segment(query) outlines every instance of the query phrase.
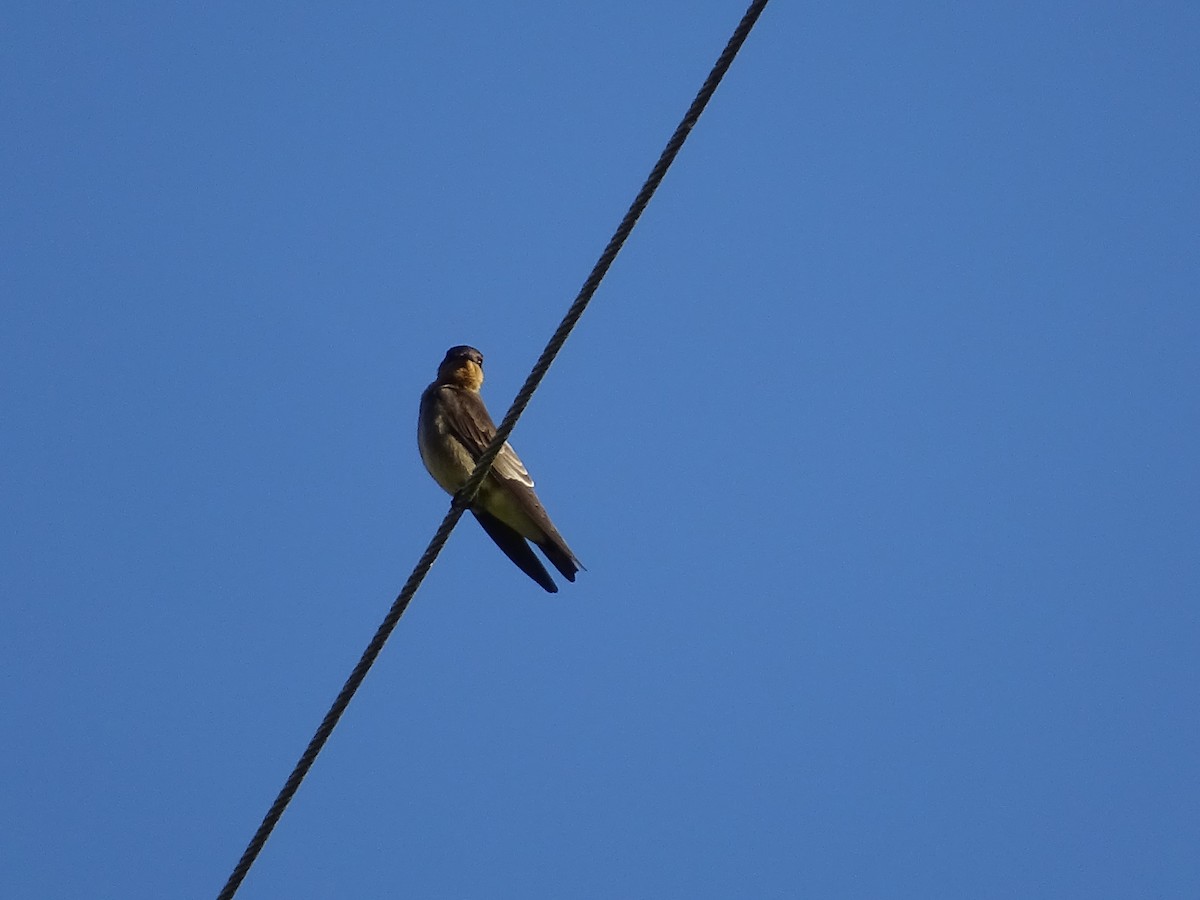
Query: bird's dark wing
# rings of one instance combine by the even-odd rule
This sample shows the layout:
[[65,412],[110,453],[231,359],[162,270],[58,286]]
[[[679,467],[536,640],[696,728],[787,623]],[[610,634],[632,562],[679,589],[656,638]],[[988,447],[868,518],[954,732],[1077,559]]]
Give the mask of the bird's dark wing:
[[502,551],[521,569],[548,592],[557,594],[558,588],[544,566],[535,554],[532,548],[518,532],[484,510],[472,508],[472,512],[485,531]]
[[537,545],[562,575],[570,582],[574,582],[576,573],[583,568],[582,564],[578,561],[557,531],[551,524],[545,539],[537,541]]
[[[476,393],[454,388],[442,388],[445,392],[443,406],[446,424],[476,461],[481,456],[495,435],[497,430],[481,398]],[[527,487],[532,487],[534,483],[525,467],[511,446],[506,442],[495,459],[492,471],[499,476],[519,483]]]

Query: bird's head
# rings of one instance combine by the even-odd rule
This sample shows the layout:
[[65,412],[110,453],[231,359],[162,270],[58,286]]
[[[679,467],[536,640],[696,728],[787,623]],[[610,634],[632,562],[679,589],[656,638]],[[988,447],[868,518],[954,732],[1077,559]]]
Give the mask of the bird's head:
[[483,382],[483,357],[480,351],[470,346],[462,345],[450,348],[439,366],[438,372],[439,382],[453,384],[474,391],[478,391]]

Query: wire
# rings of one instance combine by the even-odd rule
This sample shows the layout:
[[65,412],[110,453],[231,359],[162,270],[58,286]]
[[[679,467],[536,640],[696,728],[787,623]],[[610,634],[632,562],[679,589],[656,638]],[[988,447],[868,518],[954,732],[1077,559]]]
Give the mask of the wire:
[[478,460],[473,474],[453,498],[450,508],[376,632],[269,809],[218,896],[218,900],[231,900],[355,694],[405,610],[492,466],[495,459],[554,360],[590,302],[597,289],[691,131],[769,0],[753,0],[634,200],[516,397],[498,428],[495,437]]

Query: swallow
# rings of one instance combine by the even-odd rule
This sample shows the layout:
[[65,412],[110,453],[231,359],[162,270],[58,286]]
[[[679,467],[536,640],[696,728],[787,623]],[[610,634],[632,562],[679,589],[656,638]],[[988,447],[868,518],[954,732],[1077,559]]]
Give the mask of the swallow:
[[[418,421],[418,444],[422,460],[431,477],[452,496],[467,481],[481,455],[497,432],[479,392],[483,381],[483,354],[471,346],[450,347],[438,368],[437,377],[422,393]],[[556,529],[534,491],[534,481],[512,447],[506,441],[469,508],[486,533],[515,564],[548,592],[556,593],[559,589],[528,542],[536,545],[567,580],[574,583],[576,572],[584,568]]]

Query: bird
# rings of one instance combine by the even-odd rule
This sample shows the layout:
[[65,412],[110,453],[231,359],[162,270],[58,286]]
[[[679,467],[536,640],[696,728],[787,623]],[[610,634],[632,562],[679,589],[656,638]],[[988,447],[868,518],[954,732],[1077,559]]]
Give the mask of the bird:
[[[468,479],[483,452],[497,432],[479,391],[483,380],[483,353],[469,345],[451,347],[438,367],[436,379],[422,392],[418,418],[418,445],[422,461],[435,482],[453,496]],[[557,593],[558,587],[528,542],[535,544],[559,572],[571,583],[584,567],[559,534],[534,491],[534,481],[512,447],[505,442],[469,508],[486,533],[518,567],[549,593]]]

